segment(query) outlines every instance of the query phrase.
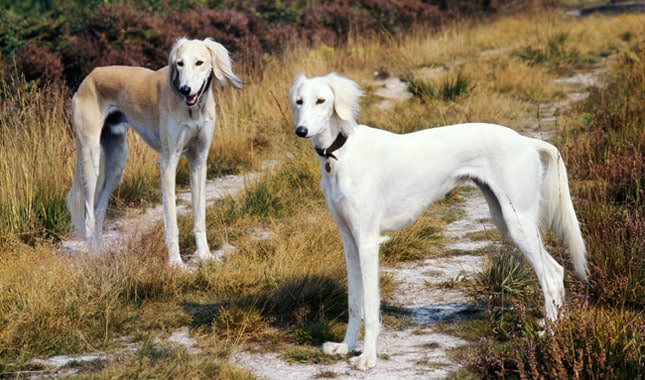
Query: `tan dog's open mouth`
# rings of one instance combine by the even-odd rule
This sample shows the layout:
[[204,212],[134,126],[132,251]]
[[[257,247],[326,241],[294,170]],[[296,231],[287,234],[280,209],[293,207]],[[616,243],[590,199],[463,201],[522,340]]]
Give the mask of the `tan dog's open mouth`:
[[187,96],[184,96],[185,104],[190,107],[196,105],[204,92],[207,86],[209,81],[205,81],[202,85],[198,92],[195,94]]

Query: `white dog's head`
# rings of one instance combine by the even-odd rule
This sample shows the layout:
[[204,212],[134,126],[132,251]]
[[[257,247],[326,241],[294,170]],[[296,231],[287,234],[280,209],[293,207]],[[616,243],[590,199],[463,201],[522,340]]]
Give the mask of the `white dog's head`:
[[242,88],[242,83],[232,70],[232,64],[227,50],[220,44],[208,38],[204,40],[189,40],[185,38],[179,38],[173,47],[168,58],[170,86],[183,97],[187,106],[191,107],[199,103],[200,98],[208,89],[212,75],[221,85],[230,84],[237,88]]
[[327,76],[308,78],[301,74],[297,77],[289,93],[290,104],[296,128],[295,133],[302,138],[314,138],[330,126],[330,122],[336,122],[341,132],[348,136],[351,132],[356,123],[355,118],[359,110],[359,100],[363,93],[357,83],[331,72]]

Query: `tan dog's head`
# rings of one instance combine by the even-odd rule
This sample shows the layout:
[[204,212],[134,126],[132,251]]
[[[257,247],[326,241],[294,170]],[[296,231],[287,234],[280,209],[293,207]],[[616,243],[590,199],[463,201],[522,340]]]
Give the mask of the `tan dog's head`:
[[232,72],[232,63],[227,50],[220,44],[208,38],[204,40],[189,40],[185,38],[179,38],[173,47],[168,58],[170,86],[183,97],[187,106],[191,107],[199,103],[200,98],[208,89],[212,75],[221,85],[230,84],[237,88],[243,88],[240,79]]

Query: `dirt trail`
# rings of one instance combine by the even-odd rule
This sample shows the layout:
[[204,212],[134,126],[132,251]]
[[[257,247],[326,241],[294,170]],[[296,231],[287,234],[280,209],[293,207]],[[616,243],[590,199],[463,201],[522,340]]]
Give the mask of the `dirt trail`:
[[447,351],[468,344],[464,339],[437,332],[436,324],[443,321],[458,320],[472,307],[473,300],[459,289],[444,289],[434,286],[449,281],[473,278],[482,266],[485,258],[470,253],[493,242],[469,239],[466,234],[494,228],[485,217],[488,212],[485,200],[476,192],[470,192],[468,199],[459,205],[466,213],[464,218],[446,226],[444,234],[455,239],[454,243],[447,244],[446,249],[460,250],[463,254],[442,258],[430,259],[407,263],[394,267],[384,267],[380,270],[392,276],[399,285],[387,303],[405,309],[409,314],[403,317],[410,320],[404,327],[395,329],[384,326],[378,339],[378,352],[379,360],[376,367],[366,372],[354,370],[345,358],[333,364],[292,364],[280,358],[278,353],[257,354],[248,352],[238,352],[232,356],[232,363],[249,370],[261,379],[289,380],[317,379],[322,374],[334,373],[334,379],[443,379],[461,366],[449,358]]
[[[122,218],[108,218],[105,223],[103,235],[103,246],[105,251],[110,251],[124,246],[129,239],[133,238],[133,232],[140,234],[150,229],[163,219],[163,205],[159,205],[142,210],[128,210]],[[242,175],[231,175],[213,180],[208,180],[206,186],[206,203],[207,207],[224,198],[235,195],[244,189],[246,184],[256,181],[259,175],[255,173],[249,173]],[[61,242],[60,247],[63,252],[72,255],[88,252],[87,242],[76,237]],[[191,213],[191,207],[190,192],[177,192],[177,214],[184,215]],[[225,245],[222,250],[212,252],[217,258],[231,249]]]

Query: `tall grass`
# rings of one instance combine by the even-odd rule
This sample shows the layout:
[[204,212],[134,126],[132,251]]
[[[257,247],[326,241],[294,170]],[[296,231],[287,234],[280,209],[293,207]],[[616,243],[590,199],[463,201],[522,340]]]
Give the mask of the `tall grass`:
[[74,147],[65,107],[66,91],[59,89],[47,87],[41,92],[36,86],[27,86],[23,80],[0,73],[0,182],[0,241],[15,235],[28,242],[40,237],[60,236],[67,231],[67,221],[65,215],[64,190],[67,185],[71,166],[70,160]]

